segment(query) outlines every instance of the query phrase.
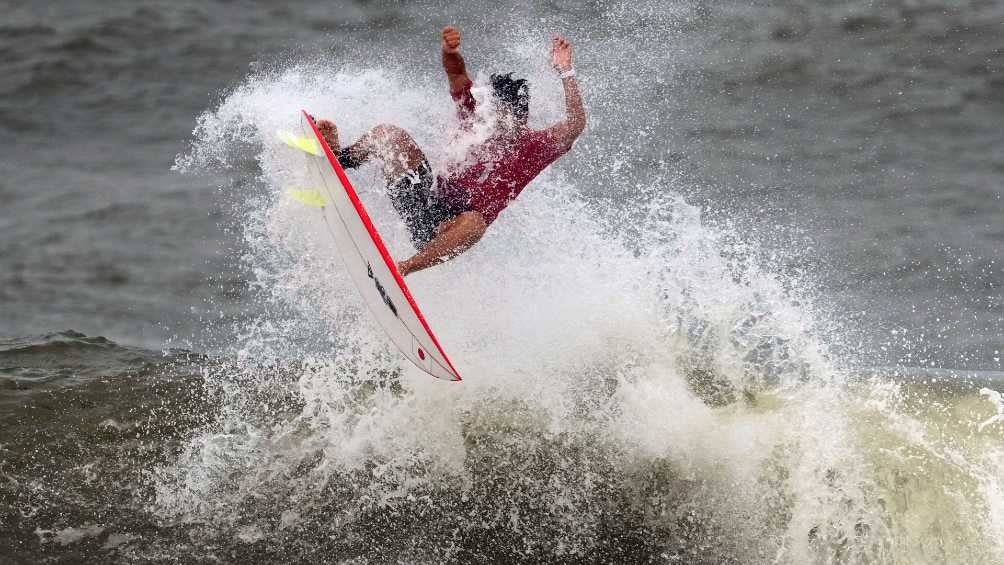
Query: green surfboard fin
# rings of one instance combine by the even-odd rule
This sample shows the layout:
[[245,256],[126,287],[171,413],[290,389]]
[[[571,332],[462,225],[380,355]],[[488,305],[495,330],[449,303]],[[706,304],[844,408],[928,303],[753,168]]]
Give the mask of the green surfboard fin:
[[322,156],[323,153],[321,148],[315,139],[302,135],[286,131],[279,130],[276,135],[289,146],[315,156]]
[[294,200],[302,204],[318,208],[322,208],[328,203],[319,190],[315,189],[288,189],[287,194]]

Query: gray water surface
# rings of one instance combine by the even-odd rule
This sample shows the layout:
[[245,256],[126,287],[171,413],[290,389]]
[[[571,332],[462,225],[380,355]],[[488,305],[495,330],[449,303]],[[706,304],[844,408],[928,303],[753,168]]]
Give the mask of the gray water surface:
[[[81,2],[8,2],[0,28],[0,462],[0,562],[410,562],[995,563],[1002,557],[999,498],[1004,468],[993,390],[1001,388],[1004,266],[1004,1],[679,2],[417,3]],[[702,265],[663,263],[641,280],[599,272],[582,287],[553,289],[528,274],[456,267],[461,291],[509,286],[541,299],[525,309],[557,314],[569,355],[485,373],[452,390],[415,380],[366,330],[335,335],[359,316],[349,300],[310,312],[312,278],[275,300],[297,260],[261,238],[267,214],[263,148],[231,123],[233,143],[211,144],[192,129],[300,65],[356,80],[371,71],[411,96],[439,78],[438,32],[448,22],[464,30],[467,62],[477,72],[502,71],[549,30],[569,35],[591,120],[574,151],[555,166],[572,191],[534,184],[547,198],[522,198],[506,215],[559,194],[610,222],[611,240],[645,229],[649,239],[599,259],[629,271],[649,251],[727,266],[715,280],[703,279]],[[461,361],[474,367],[511,354],[488,347],[538,330],[505,327],[508,312],[495,312]],[[496,225],[484,253],[531,243],[554,226],[525,226],[525,216]],[[185,175],[171,168],[194,150],[219,150],[230,163]],[[678,194],[698,209],[699,225],[686,224],[682,206],[647,211]],[[568,297],[581,297],[584,321],[561,321],[562,308],[546,309]],[[683,305],[649,327],[649,296]],[[626,211],[672,217],[670,234],[660,234]],[[448,334],[471,317],[439,308],[438,327]],[[612,293],[605,280],[639,283]],[[625,314],[605,306],[623,298]],[[617,325],[638,320],[637,334]]]

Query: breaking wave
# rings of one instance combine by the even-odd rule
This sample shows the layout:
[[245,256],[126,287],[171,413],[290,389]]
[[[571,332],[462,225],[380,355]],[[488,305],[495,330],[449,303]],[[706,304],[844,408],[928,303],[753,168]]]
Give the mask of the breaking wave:
[[[702,222],[702,211],[682,200],[676,178],[660,174],[625,187],[616,169],[644,139],[606,138],[587,133],[575,150],[527,188],[475,248],[445,265],[408,277],[414,295],[465,380],[460,385],[436,381],[407,364],[372,322],[314,215],[283,195],[302,181],[303,157],[276,140],[275,130],[294,128],[301,108],[336,121],[346,142],[379,122],[399,123],[427,150],[435,168],[448,159],[452,106],[442,84],[390,68],[351,73],[319,60],[259,71],[200,118],[192,151],[177,161],[181,171],[228,170],[236,181],[223,194],[244,211],[248,256],[265,314],[232,329],[229,360],[207,373],[207,385],[219,395],[219,412],[172,459],[146,475],[156,494],[150,509],[166,523],[189,525],[205,551],[232,546],[289,560],[534,560],[832,563],[987,562],[1004,559],[1000,423],[978,428],[995,410],[975,389],[872,378],[850,379],[847,345],[808,284],[797,275],[776,273],[740,235]],[[353,178],[393,254],[409,253],[408,239],[384,196],[376,169],[363,167]],[[560,117],[560,87],[531,55],[541,44],[504,55],[530,72],[535,89],[531,126]],[[586,93],[594,123],[613,118],[602,83]],[[616,197],[604,198],[595,188],[606,183]]]

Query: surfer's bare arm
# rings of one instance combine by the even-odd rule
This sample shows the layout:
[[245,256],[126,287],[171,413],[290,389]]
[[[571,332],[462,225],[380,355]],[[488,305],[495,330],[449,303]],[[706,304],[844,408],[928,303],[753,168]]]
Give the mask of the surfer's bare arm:
[[468,211],[442,223],[437,230],[435,237],[431,240],[414,256],[398,263],[398,268],[402,276],[439,264],[453,258],[462,253],[479,241],[488,227],[480,213],[473,211]]
[[451,94],[458,94],[471,86],[472,82],[467,74],[464,58],[460,55],[461,35],[458,29],[448,25],[442,31],[442,64],[448,78]]
[[563,75],[562,81],[565,95],[566,111],[566,119],[552,127],[556,140],[569,147],[586,128],[586,115],[578,83],[573,73],[572,56],[572,46],[565,38],[555,35],[552,40],[551,62],[556,71]]

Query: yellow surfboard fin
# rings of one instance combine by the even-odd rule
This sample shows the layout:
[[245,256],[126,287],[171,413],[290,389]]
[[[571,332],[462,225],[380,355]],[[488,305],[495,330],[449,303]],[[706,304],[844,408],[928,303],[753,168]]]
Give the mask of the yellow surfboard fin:
[[279,139],[291,147],[298,149],[312,155],[318,156],[322,156],[323,152],[317,141],[306,136],[281,130],[276,132]]
[[302,204],[318,208],[322,208],[328,203],[319,190],[315,189],[290,189],[286,192],[292,199]]

